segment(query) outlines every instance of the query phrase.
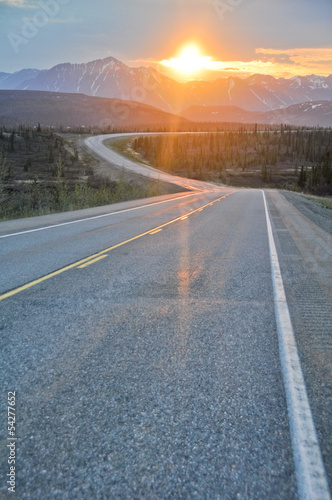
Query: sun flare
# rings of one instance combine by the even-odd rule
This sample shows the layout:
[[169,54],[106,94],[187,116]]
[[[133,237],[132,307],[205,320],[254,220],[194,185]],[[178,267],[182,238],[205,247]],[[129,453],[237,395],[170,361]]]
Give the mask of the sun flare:
[[161,64],[174,70],[188,77],[197,73],[201,70],[207,67],[211,60],[211,57],[207,56],[202,56],[199,49],[196,45],[192,44],[184,47],[181,50],[178,57],[165,60],[161,61]]

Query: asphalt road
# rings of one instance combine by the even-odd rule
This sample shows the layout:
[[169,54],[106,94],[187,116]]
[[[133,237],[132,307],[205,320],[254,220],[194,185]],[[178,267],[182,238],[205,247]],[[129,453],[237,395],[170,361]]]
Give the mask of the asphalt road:
[[172,184],[175,184],[189,190],[210,191],[216,189],[213,184],[192,179],[188,179],[168,174],[160,170],[153,168],[148,165],[137,162],[121,155],[108,147],[103,143],[108,140],[116,141],[125,137],[131,137],[149,135],[161,135],[158,133],[131,133],[127,134],[119,133],[88,137],[85,141],[86,146],[102,158],[118,168],[156,180]]
[[[5,474],[9,472],[7,438],[7,391],[16,391],[16,497],[27,499],[156,498],[221,499],[297,499],[298,493],[284,385],[280,360],[268,236],[262,191],[215,189],[126,203],[92,210],[0,224],[1,278],[1,375],[2,385],[1,498],[14,497],[7,490]],[[290,301],[290,311],[298,338],[309,395],[326,469],[330,478],[329,423],[324,391],[311,370],[310,350],[301,349],[298,303]],[[301,255],[288,230],[281,223],[276,199],[266,194],[287,294],[291,297],[297,285],[290,277],[296,261],[301,264]],[[327,300],[323,290],[318,303]],[[303,273],[315,272],[304,268]]]

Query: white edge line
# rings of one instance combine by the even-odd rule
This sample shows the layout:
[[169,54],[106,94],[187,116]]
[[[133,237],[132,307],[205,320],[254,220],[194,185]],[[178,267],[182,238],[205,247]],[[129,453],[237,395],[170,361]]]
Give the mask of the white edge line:
[[198,192],[192,193],[186,195],[173,198],[140,206],[118,211],[85,218],[66,222],[34,229],[12,233],[0,236],[0,239],[36,232],[68,225],[84,222],[97,219],[116,215],[131,211],[137,210],[150,207],[156,205],[165,203],[185,198],[189,196],[197,195],[199,193]]
[[272,277],[273,283],[275,311],[278,333],[280,358],[286,395],[294,462],[297,480],[298,492],[300,500],[330,500],[331,498],[318,440],[308,398],[295,338],[283,282],[268,209],[264,191],[262,191],[264,202],[268,234]]

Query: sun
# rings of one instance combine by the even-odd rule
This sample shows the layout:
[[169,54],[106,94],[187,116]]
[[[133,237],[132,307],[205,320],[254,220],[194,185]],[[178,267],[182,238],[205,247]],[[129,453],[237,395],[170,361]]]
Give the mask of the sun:
[[197,73],[203,69],[207,68],[212,58],[208,56],[202,56],[199,49],[197,45],[191,44],[183,47],[180,51],[178,57],[165,60],[161,61],[161,64],[174,70],[180,73],[184,76],[189,77]]

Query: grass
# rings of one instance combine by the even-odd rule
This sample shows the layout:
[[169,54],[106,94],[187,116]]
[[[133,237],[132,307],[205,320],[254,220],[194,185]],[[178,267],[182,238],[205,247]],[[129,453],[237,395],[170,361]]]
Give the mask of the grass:
[[123,138],[125,139],[115,140],[111,139],[105,142],[105,145],[130,160],[137,163],[142,163],[146,165],[150,166],[149,162],[143,159],[140,154],[136,152],[132,149],[132,145],[135,138]]
[[332,198],[328,197],[322,197],[307,195],[301,194],[303,197],[311,201],[313,201],[328,209],[332,210]]
[[155,182],[148,180],[143,183],[133,182],[128,179],[124,173],[118,174],[116,180],[98,175],[99,160],[84,150],[78,148],[78,137],[65,137],[52,131],[40,131],[22,128],[13,135],[4,133],[0,136],[0,220],[5,220],[35,216],[87,208],[154,196],[161,194],[161,187]]

